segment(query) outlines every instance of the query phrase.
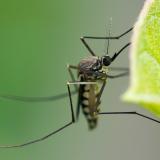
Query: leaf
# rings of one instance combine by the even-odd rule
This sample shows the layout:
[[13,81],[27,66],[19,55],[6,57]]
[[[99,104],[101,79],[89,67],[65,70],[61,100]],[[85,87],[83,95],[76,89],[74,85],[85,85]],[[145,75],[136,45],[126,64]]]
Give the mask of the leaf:
[[132,40],[132,45],[130,54],[131,68],[130,86],[126,93],[122,97],[124,101],[135,103],[140,105],[147,109],[155,115],[159,117],[160,117],[160,0],[147,0],[145,3],[143,8],[138,19],[138,20],[135,25]]

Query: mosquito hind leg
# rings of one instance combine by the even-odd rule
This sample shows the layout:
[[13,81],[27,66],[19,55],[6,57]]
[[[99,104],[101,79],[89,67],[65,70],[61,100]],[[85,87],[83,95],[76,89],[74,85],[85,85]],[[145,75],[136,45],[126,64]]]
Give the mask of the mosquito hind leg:
[[68,84],[67,83],[68,93],[70,102],[71,106],[70,104],[71,116],[71,121],[58,129],[40,138],[33,140],[29,141],[25,143],[13,145],[4,145],[2,146],[1,144],[0,148],[18,148],[33,144],[44,140],[63,130],[71,125],[75,122],[74,112],[72,102],[71,96],[71,92]]
[[143,114],[141,114],[135,111],[130,111],[132,112],[102,112],[98,114],[101,115],[119,115],[117,114],[124,115],[137,115],[141,117],[155,122],[160,123],[160,121],[150,117]]
[[72,121],[70,122],[58,129],[40,138],[30,141],[29,141],[25,143],[13,145],[1,145],[0,148],[19,148],[27,146],[32,144],[37,143],[46,139],[63,130],[68,127],[72,124],[74,123]]

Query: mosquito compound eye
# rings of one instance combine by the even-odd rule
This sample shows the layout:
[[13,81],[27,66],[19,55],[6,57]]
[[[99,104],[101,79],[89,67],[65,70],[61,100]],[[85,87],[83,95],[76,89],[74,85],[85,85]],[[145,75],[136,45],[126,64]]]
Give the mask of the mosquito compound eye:
[[103,65],[108,66],[110,65],[112,61],[110,57],[108,56],[104,56],[103,58],[102,56],[102,61]]

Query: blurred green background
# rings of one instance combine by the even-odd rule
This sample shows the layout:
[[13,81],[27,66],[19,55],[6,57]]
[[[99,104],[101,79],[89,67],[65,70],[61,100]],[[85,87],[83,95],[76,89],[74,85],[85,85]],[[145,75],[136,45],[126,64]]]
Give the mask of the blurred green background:
[[[111,16],[113,20],[111,30],[112,35],[117,35],[123,32],[134,24],[143,5],[143,1],[137,0],[122,0],[118,1],[114,0],[82,0],[78,1],[70,0],[64,1],[52,0],[40,1],[34,0],[22,1],[0,0],[0,94],[9,94],[25,96],[47,96],[59,94],[67,91],[66,83],[69,78],[65,64],[76,64],[83,58],[90,55],[78,38],[84,35],[104,36],[108,30],[107,26],[109,26]],[[0,160],[65,160],[92,160],[103,160],[107,159],[112,160],[152,160],[150,159],[159,160],[160,154],[159,150],[160,146],[160,126],[150,121],[134,116],[100,116],[98,128],[91,132],[88,130],[86,122],[82,114],[79,122],[73,125],[56,135],[40,143],[17,149],[0,149]],[[0,99],[0,144],[9,144],[22,143],[26,141],[38,138],[62,126],[70,120],[69,100],[66,98],[59,101],[52,102],[26,103]],[[127,77],[109,81],[102,98],[101,111],[130,111],[136,110],[142,113],[149,114],[139,107],[125,104],[120,101],[119,97],[127,88],[129,79]],[[112,41],[110,48],[110,54],[112,54],[129,41],[131,34],[118,41]],[[89,42],[98,55],[103,55],[105,41],[92,41]],[[127,49],[113,64],[113,66],[129,66]],[[76,96],[74,99],[76,105]]]

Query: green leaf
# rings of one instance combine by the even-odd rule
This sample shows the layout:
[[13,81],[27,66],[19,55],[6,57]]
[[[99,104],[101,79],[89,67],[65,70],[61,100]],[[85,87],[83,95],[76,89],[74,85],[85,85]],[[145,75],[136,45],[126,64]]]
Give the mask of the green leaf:
[[123,100],[134,103],[139,104],[153,113],[157,116],[160,117],[160,0],[146,0],[146,1],[137,22],[136,22],[133,34],[132,41],[132,45],[130,55],[131,74],[130,81],[130,86],[128,90],[123,96]]

